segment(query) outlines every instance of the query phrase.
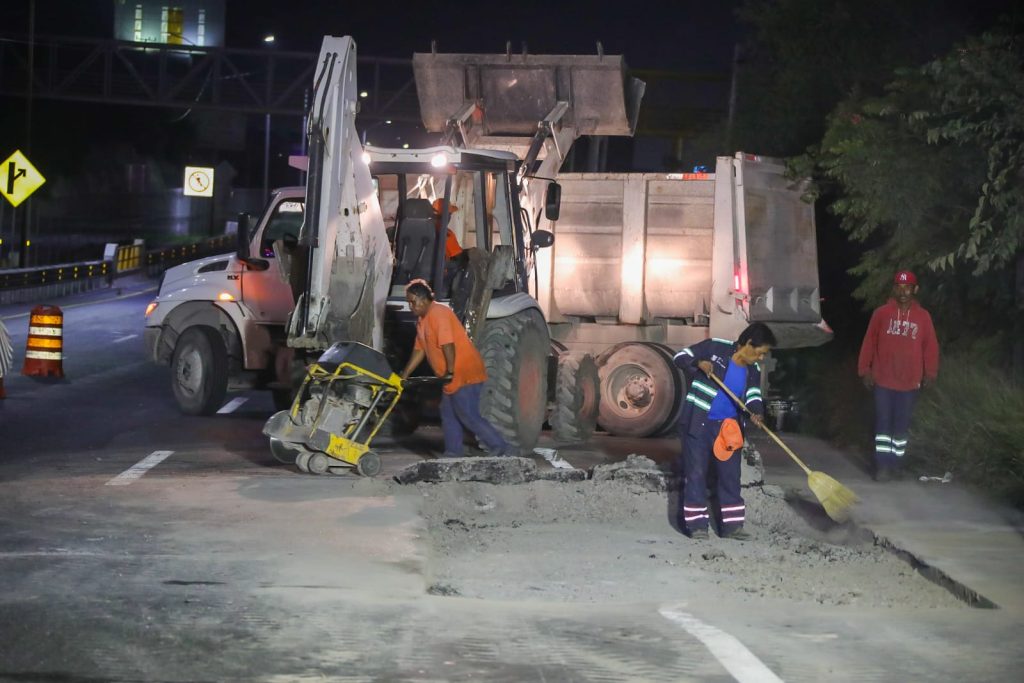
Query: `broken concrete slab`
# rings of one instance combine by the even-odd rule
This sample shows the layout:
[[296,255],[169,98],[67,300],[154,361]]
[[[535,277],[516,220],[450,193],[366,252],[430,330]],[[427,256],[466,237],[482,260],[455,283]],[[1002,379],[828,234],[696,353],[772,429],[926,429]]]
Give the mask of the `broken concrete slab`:
[[667,490],[666,476],[650,458],[641,455],[631,454],[622,462],[606,465],[596,465],[591,470],[591,478],[596,482],[614,480],[648,491],[657,492]]
[[533,460],[521,457],[475,457],[471,458],[444,458],[420,461],[402,470],[394,477],[399,484],[453,482],[481,482],[497,484],[520,484],[537,480],[537,467]]
[[542,481],[552,481],[562,483],[567,483],[587,480],[587,471],[579,469],[553,469],[551,470],[541,470],[537,472],[536,479]]
[[595,481],[607,481],[611,480],[640,490],[654,492],[662,492],[667,490],[667,484],[665,474],[659,470],[644,470],[621,469],[611,472],[611,476],[604,476],[599,480],[595,475]]

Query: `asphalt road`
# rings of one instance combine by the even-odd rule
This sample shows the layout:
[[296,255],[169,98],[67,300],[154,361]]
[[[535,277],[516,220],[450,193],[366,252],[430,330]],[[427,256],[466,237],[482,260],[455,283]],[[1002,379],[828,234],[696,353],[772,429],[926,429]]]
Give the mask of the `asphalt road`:
[[[142,316],[149,294],[66,308],[64,381],[41,381],[15,375],[5,379],[9,398],[0,402],[0,654],[0,680],[44,682],[143,681],[451,681],[995,681],[1014,680],[1024,661],[1018,645],[1019,617],[997,609],[868,610],[770,602],[756,604],[680,593],[631,603],[509,602],[430,595],[430,552],[418,506],[424,490],[357,478],[304,476],[272,459],[259,429],[272,410],[269,395],[251,392],[230,412],[202,419],[180,415],[170,394],[168,370],[149,363],[142,350]],[[386,474],[440,449],[440,430],[428,427],[413,441],[385,445]],[[605,437],[579,458],[610,461],[639,449],[636,443]],[[7,319],[16,345],[24,346],[27,318]],[[660,459],[672,454],[673,441],[651,441],[642,446]]]

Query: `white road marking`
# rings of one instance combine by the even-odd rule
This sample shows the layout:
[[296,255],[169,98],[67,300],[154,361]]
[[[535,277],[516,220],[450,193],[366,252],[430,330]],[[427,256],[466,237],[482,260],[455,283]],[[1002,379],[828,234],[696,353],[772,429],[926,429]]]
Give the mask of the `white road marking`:
[[227,414],[233,412],[248,400],[246,397],[237,397],[230,401],[217,411],[218,414]]
[[136,334],[131,334],[119,338],[112,341],[112,343],[116,344],[136,338],[140,335]]
[[783,683],[781,678],[776,675],[735,637],[702,621],[677,607],[664,607],[658,610],[662,616],[683,628],[689,634],[702,642],[734,679],[740,683]]
[[155,451],[145,458],[107,482],[106,485],[117,486],[128,485],[142,477],[146,472],[157,465],[175,452],[173,451]]

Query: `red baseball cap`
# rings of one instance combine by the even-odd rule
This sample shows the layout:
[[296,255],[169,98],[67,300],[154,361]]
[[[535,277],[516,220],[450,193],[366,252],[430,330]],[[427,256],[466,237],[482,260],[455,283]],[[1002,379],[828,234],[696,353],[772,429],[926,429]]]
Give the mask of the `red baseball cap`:
[[913,272],[906,270],[901,270],[895,275],[894,282],[896,284],[906,284],[917,285],[917,279]]

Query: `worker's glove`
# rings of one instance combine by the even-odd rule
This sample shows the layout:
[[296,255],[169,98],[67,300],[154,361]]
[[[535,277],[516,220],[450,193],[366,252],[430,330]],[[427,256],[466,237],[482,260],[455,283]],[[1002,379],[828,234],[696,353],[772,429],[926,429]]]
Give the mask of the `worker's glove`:
[[871,389],[873,388],[875,383],[872,375],[869,371],[862,378],[863,383],[866,388]]

